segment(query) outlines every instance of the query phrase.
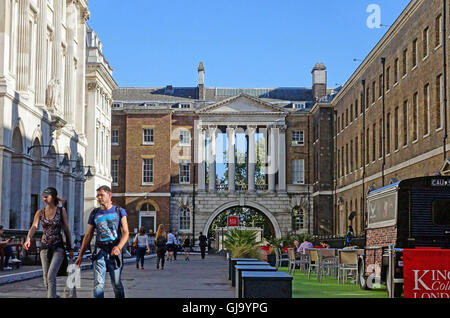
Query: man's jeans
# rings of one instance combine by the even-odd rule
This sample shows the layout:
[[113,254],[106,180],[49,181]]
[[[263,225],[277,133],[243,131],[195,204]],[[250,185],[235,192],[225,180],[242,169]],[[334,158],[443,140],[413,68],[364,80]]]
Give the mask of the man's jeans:
[[[121,273],[123,265],[121,261],[120,267],[116,266],[114,257],[109,253],[101,249],[97,249],[97,253],[95,257],[93,262],[94,274],[94,298],[104,298],[104,287],[106,275],[107,270],[109,272],[114,292],[116,298],[125,298],[124,288],[121,279]],[[118,259],[122,259],[120,254]]]

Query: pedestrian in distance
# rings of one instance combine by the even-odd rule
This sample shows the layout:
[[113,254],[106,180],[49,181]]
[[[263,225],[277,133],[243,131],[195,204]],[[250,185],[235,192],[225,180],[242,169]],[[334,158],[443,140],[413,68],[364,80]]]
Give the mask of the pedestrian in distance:
[[139,269],[139,261],[141,264],[141,269],[144,269],[144,258],[146,253],[150,253],[149,240],[148,236],[145,232],[145,228],[141,227],[138,234],[135,236],[134,240],[134,244],[136,247],[136,268]]
[[345,238],[345,245],[346,247],[351,246],[351,243],[354,236],[354,231],[351,225],[349,225],[348,228]]
[[191,248],[191,243],[189,237],[186,237],[183,244],[183,252],[184,250],[185,261],[190,261],[189,256],[190,256]]
[[150,250],[150,254],[156,253],[155,252],[155,234],[151,228],[148,233],[149,242]]
[[121,280],[121,274],[123,267],[123,256],[122,251],[128,240],[129,236],[129,231],[126,211],[112,203],[112,190],[107,186],[101,186],[97,191],[96,197],[100,207],[93,210],[90,214],[88,221],[88,228],[86,233],[77,259],[75,265],[81,265],[83,254],[88,248],[95,232],[96,236],[95,248],[91,260],[93,261],[94,277],[94,298],[104,298],[104,288],[106,272],[109,272],[114,292],[116,298],[125,298],[125,294],[124,287]]
[[58,204],[66,202],[58,196],[57,189],[50,187],[43,191],[41,195],[45,204],[45,208],[41,210],[36,211],[33,222],[28,232],[27,237],[23,246],[25,250],[29,250],[31,245],[31,241],[40,223],[42,226],[43,232],[41,240],[41,248],[40,255],[43,273],[44,283],[47,290],[47,298],[58,298],[56,287],[56,280],[58,272],[63,261],[66,256],[66,252],[64,248],[64,241],[62,235],[62,230],[65,234],[66,240],[66,248],[69,252],[69,257],[73,259],[73,251],[71,237],[66,209]]
[[179,241],[178,239],[174,234],[174,243],[173,258],[175,262],[177,258],[177,253],[180,249],[181,251],[181,246]]
[[4,257],[4,265],[3,269],[6,270],[12,270],[12,266],[11,268],[9,265],[10,258],[12,263],[21,263],[21,261],[16,258],[13,251],[11,246],[9,245],[15,238],[16,237],[12,237],[7,240],[3,241],[2,238],[4,232],[4,228],[3,225],[0,225],[0,247],[3,247]]
[[199,234],[199,244],[201,252],[201,258],[204,259],[205,259],[206,250],[207,244],[207,238],[201,231]]
[[161,270],[164,270],[165,256],[166,251],[167,235],[165,231],[164,227],[162,224],[158,226],[158,228],[157,232],[155,236],[155,241],[157,257],[157,263],[156,268],[159,269],[161,262]]
[[175,235],[173,234],[171,229],[169,229],[169,233],[167,235],[167,243],[168,261],[170,261],[171,262],[174,258],[174,252],[176,240]]

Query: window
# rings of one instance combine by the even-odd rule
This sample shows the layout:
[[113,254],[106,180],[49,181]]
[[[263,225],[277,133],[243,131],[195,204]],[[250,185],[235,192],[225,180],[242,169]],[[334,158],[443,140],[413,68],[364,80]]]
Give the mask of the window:
[[373,81],[372,84],[372,103],[375,103],[376,95],[376,81]]
[[415,68],[413,67],[417,66],[417,57],[418,41],[416,38],[413,42],[412,51],[412,67]]
[[354,171],[353,160],[353,140],[351,140],[350,143],[350,172],[353,172]]
[[435,105],[436,112],[435,110],[436,116],[436,129],[439,129],[443,127],[443,123],[444,115],[443,117],[444,103],[444,95],[443,78],[441,73],[436,79],[436,107]]
[[293,160],[292,164],[293,174],[292,172],[293,180],[293,184],[303,184],[305,183],[304,172],[305,174],[304,167],[304,160],[302,159],[298,160]]
[[430,91],[429,88],[429,84],[426,84],[424,88],[424,106],[423,111],[424,111],[423,115],[424,125],[424,135],[428,135],[429,133],[429,121],[430,103],[430,99],[429,95]]
[[413,125],[412,140],[415,141],[417,140],[418,136],[418,93],[415,93],[413,96],[413,110],[412,108],[413,114]]
[[338,177],[341,177],[340,162],[340,149],[338,149],[337,152],[337,169]]
[[179,167],[180,171],[179,172],[179,183],[183,184],[191,182],[190,181],[190,163],[185,161],[181,161]]
[[295,232],[299,231],[303,229],[304,229],[305,224],[304,223],[304,214],[303,210],[299,207],[295,207],[292,212],[292,226]]
[[180,145],[185,146],[190,146],[191,141],[190,140],[190,131],[188,130],[181,130],[180,133]]
[[345,166],[344,168],[345,163],[344,154],[344,148],[342,145],[341,156],[341,175],[344,176],[345,174],[345,168],[344,170]]
[[429,53],[429,28],[427,27],[423,32],[423,58],[427,57]]
[[394,83],[398,83],[399,66],[399,60],[400,59],[396,58],[394,64]]
[[443,35],[442,31],[443,27],[443,22],[442,15],[440,15],[436,18],[435,29],[435,47],[437,47],[441,45],[443,40]]
[[376,123],[373,124],[373,128],[372,145],[372,149],[373,151],[372,156],[372,160],[373,162],[376,161]]
[[367,128],[366,135],[365,154],[366,152],[366,163],[368,164],[370,161],[370,152],[369,148],[370,142],[370,128]]
[[122,107],[121,103],[113,103],[112,106],[112,108],[121,108]]
[[407,72],[407,49],[404,49],[403,53],[402,72],[402,76],[406,76]]
[[144,129],[143,132],[143,144],[146,145],[153,145],[154,143],[154,129]]
[[379,77],[379,92],[378,97],[381,97],[383,93],[383,76],[382,73]]
[[353,120],[353,104],[351,104],[350,109],[350,122],[354,121]]
[[358,137],[355,137],[355,170],[359,169],[358,168],[359,161],[358,154],[359,156],[358,147]]
[[295,146],[299,145],[303,146],[304,144],[304,131],[293,131],[292,134],[292,145]]
[[345,146],[345,175],[349,174],[349,149],[348,142]]
[[186,207],[181,207],[180,210],[179,220],[180,224],[180,230],[184,231],[189,230],[190,230],[190,210]]
[[367,87],[366,92],[366,109],[369,108],[370,93],[370,89],[371,88]]
[[408,142],[408,102],[406,99],[403,104],[403,146],[407,146]]
[[399,130],[399,107],[397,107],[395,108],[394,117],[394,146],[395,150],[398,150],[399,148],[399,138],[398,134]]
[[153,163],[153,159],[143,159],[143,183],[144,185],[153,184],[153,170],[154,166]]
[[111,132],[111,144],[114,146],[118,146],[119,144],[119,130],[115,129],[114,128]]
[[364,131],[361,135],[361,168],[363,167],[365,163],[364,150],[365,147],[364,142],[365,138],[364,140]]
[[390,90],[390,67],[387,67],[386,72],[386,89],[387,91]]
[[187,103],[182,103],[184,104],[180,104],[180,108],[183,109],[189,109],[191,108],[191,104]]
[[442,199],[437,199],[439,200],[434,200],[432,204],[432,221],[434,225],[443,226],[449,226],[450,224],[450,213],[448,213],[450,206],[450,200]]
[[347,107],[345,114],[345,127],[347,127],[349,123],[349,112]]
[[358,104],[359,100],[357,98],[355,101],[355,118],[359,117],[358,116],[358,110],[359,106]]
[[118,161],[117,159],[113,159],[111,162],[111,167],[112,183],[116,185],[118,184]]
[[383,125],[383,121],[381,118],[379,121],[379,158],[382,158],[383,156]]
[[390,154],[391,146],[391,115],[389,112],[386,117],[386,153],[389,154]]
[[294,109],[306,109],[306,103],[294,103],[293,106]]

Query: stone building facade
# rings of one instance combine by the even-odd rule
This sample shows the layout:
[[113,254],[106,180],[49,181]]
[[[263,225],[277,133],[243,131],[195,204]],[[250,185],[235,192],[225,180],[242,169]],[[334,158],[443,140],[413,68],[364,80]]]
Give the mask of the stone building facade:
[[84,190],[89,138],[90,123],[86,118],[90,106],[86,101],[86,69],[90,70],[92,66],[86,66],[87,21],[90,14],[85,0],[66,1],[58,0],[0,0],[0,180],[1,184],[0,201],[0,223],[10,230],[26,230],[30,227],[35,211],[43,206],[40,194],[48,186],[54,186],[66,200],[70,226],[74,237],[80,237],[83,233]]
[[[332,223],[313,224],[312,174],[309,142],[310,138],[309,112],[316,101],[331,91],[326,88],[326,66],[317,63],[313,71],[313,88],[206,88],[204,82],[205,68],[201,63],[198,69],[199,82],[197,87],[129,88],[117,88],[113,93],[112,133],[117,134],[118,142],[112,145],[112,165],[119,168],[112,175],[118,182],[113,187],[115,202],[127,208],[131,231],[143,226],[155,230],[159,223],[171,228],[176,232],[196,235],[201,231],[206,233],[214,219],[221,213],[232,207],[250,207],[265,215],[272,225],[274,234],[279,237],[294,232],[314,232],[328,234],[332,232]],[[235,171],[241,152],[246,153],[245,162],[247,175],[244,181],[237,182]],[[226,177],[219,179],[218,174],[227,168]],[[237,139],[245,140],[245,149],[238,145]]]
[[334,202],[336,206],[335,221],[337,234],[344,234],[350,217],[351,223],[359,235],[365,227],[365,199],[369,189],[381,187],[397,180],[446,173],[449,144],[447,134],[447,125],[449,117],[447,106],[448,87],[447,83],[448,71],[446,65],[450,51],[448,47],[448,10],[445,15],[443,9],[444,2],[449,7],[449,0],[412,0],[407,7],[335,97],[331,103],[335,111],[336,143],[334,164],[336,188]]

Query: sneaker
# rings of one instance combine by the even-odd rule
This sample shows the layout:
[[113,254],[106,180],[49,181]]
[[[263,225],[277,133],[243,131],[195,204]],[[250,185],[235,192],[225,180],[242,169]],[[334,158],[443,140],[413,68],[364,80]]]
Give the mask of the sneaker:
[[3,270],[8,271],[13,269],[13,268],[8,266],[3,268],[5,269]]
[[8,262],[13,263],[21,263],[21,261],[19,259],[15,258],[12,259]]

